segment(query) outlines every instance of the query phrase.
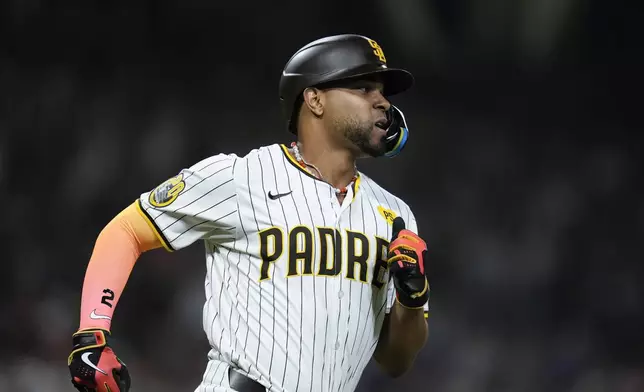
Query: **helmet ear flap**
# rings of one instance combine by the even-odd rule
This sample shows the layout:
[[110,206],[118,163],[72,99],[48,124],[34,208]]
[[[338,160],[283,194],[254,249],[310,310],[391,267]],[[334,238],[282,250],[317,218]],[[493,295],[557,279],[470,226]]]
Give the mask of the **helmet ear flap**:
[[407,143],[409,132],[404,115],[400,109],[393,105],[390,108],[387,112],[387,116],[389,121],[386,136],[386,141],[387,151],[384,155],[387,157],[391,158],[399,154]]

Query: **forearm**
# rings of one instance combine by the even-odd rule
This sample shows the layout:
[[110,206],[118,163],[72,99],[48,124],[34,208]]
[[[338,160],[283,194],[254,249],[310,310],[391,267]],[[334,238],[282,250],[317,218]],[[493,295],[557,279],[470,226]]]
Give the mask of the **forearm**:
[[405,373],[412,365],[418,353],[425,346],[428,336],[428,327],[423,308],[415,309],[406,308],[396,301],[384,323],[374,357],[383,370],[393,377],[398,377]]
[[83,284],[81,304],[80,323],[79,329],[98,328],[110,330],[113,313],[129,278],[132,270],[141,253],[160,245],[132,205],[126,209],[105,226],[97,238],[94,249],[87,268]]

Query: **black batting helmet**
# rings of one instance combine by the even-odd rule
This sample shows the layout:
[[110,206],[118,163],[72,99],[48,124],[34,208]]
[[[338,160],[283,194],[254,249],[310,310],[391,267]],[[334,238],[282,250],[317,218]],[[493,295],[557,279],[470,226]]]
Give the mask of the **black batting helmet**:
[[358,77],[377,74],[381,77],[384,88],[383,95],[388,96],[405,91],[413,85],[414,80],[411,73],[403,69],[388,68],[386,59],[382,49],[376,41],[364,36],[352,34],[343,34],[318,39],[306,45],[297,51],[289,60],[285,66],[280,79],[279,88],[279,94],[282,110],[286,118],[289,132],[296,133],[298,111],[303,91],[307,88],[329,82]]

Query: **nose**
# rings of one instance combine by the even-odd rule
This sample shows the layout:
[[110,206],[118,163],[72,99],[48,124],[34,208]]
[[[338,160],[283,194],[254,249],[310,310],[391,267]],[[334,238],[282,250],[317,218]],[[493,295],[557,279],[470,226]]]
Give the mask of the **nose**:
[[375,102],[374,107],[383,111],[383,112],[387,112],[391,106],[390,102],[386,99],[382,93],[378,91],[376,94],[377,97]]

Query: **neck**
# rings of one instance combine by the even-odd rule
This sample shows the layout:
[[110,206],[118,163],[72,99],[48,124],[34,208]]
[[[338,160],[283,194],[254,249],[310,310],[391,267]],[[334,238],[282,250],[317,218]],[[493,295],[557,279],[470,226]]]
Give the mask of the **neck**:
[[323,140],[304,140],[298,142],[298,146],[303,159],[308,163],[313,165],[319,170],[323,180],[329,183],[336,188],[341,188],[347,186],[351,181],[356,173],[355,164],[355,158],[351,152],[345,149],[334,147]]

